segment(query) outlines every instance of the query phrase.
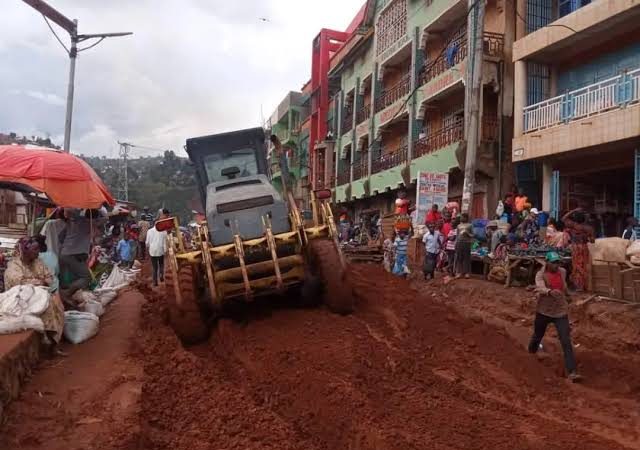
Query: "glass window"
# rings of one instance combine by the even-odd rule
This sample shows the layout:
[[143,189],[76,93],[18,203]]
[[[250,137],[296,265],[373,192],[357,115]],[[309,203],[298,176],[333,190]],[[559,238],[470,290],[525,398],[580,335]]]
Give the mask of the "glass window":
[[[223,153],[217,153],[209,155],[204,158],[204,163],[209,183],[224,181],[235,178],[245,177],[259,174],[255,150],[251,148],[246,149],[238,149]],[[225,170],[225,175],[222,174]]]

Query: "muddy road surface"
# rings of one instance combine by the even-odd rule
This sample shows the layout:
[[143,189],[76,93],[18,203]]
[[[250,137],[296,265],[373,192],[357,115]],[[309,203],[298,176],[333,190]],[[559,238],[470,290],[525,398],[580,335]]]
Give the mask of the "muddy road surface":
[[[564,449],[640,449],[640,363],[635,312],[623,311],[613,318],[601,304],[591,313],[575,310],[576,356],[585,379],[582,384],[571,384],[563,378],[561,357],[553,332],[544,341],[546,351],[538,357],[529,355],[524,348],[534,308],[530,293],[517,289],[508,290],[474,280],[444,285],[402,281],[373,266],[354,266],[352,280],[359,298],[354,315],[339,316],[322,309],[297,309],[285,304],[266,308],[257,305],[244,317],[222,320],[207,343],[184,349],[166,325],[163,298],[148,291],[138,324],[131,319],[128,348],[117,357],[113,369],[96,371],[94,383],[104,383],[77,401],[75,390],[56,388],[53,394],[41,394],[56,367],[42,367],[30,382],[23,396],[10,407],[8,423],[2,428],[4,449],[165,449],[178,450],[237,449],[364,450],[373,449]],[[55,386],[70,384],[80,390],[86,379],[70,373]],[[122,297],[114,305],[130,304]],[[67,406],[64,394],[77,406]],[[95,341],[107,335],[106,326]]]

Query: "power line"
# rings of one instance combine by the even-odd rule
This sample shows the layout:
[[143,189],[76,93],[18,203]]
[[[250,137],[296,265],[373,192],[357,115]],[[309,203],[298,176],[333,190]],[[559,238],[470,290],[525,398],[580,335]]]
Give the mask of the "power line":
[[46,16],[43,13],[42,16],[48,27],[62,47],[63,47],[67,54],[69,54],[70,50],[66,47],[55,31],[52,27],[49,21]]
[[[539,28],[550,27],[558,27],[565,28],[573,32],[574,33],[578,33],[578,31],[566,25],[562,24],[555,24],[551,23]],[[515,10],[516,14],[522,21],[525,25],[527,28],[529,24],[529,23],[520,13],[517,9],[517,4]]]

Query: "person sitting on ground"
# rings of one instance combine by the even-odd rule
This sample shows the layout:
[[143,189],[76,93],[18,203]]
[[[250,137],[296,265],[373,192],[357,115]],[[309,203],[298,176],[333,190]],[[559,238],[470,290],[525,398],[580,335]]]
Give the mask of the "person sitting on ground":
[[623,232],[622,237],[624,239],[634,242],[637,238],[635,229],[638,225],[638,220],[634,217],[628,217],[626,220],[626,226]]
[[529,353],[537,353],[548,326],[551,322],[555,325],[563,351],[565,367],[569,377],[572,381],[576,381],[580,378],[577,372],[577,368],[573,352],[568,315],[568,292],[566,278],[566,269],[559,267],[560,257],[557,252],[548,252],[545,257],[545,266],[536,275],[536,291],[538,299],[534,324],[534,331],[528,347]]
[[427,222],[427,231],[423,237],[423,242],[425,245],[425,258],[423,267],[423,271],[425,280],[431,279],[435,279],[435,270],[438,257],[441,250],[443,238],[440,232],[436,230],[433,222]]
[[[37,237],[21,238],[18,244],[18,256],[14,258],[8,263],[4,276],[5,289],[8,290],[15,286],[26,285],[41,286],[51,288],[54,283],[54,279],[46,264],[39,258],[40,254],[39,241]],[[60,342],[64,325],[64,307],[58,293],[53,293],[50,297],[48,307],[40,317],[44,324],[46,336],[54,345]]]
[[395,256],[395,261],[393,271],[395,275],[406,277],[407,271],[406,272],[407,262],[407,255],[409,238],[407,230],[399,230],[394,242]]
[[130,268],[132,265],[135,258],[135,251],[136,241],[132,238],[132,234],[129,232],[127,232],[124,238],[119,241],[116,249],[117,255],[118,260],[124,268]]
[[456,278],[464,277],[469,279],[471,271],[471,257],[472,245],[475,240],[472,225],[469,221],[469,217],[467,213],[463,213],[460,218],[460,223],[457,228],[457,233],[455,253],[456,269]]

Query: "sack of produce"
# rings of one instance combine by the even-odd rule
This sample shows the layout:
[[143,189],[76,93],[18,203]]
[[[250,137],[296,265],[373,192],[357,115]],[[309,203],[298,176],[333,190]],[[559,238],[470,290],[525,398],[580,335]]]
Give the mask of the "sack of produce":
[[84,311],[87,312],[91,313],[97,316],[97,317],[101,317],[104,312],[104,307],[102,303],[100,301],[96,300],[88,300],[84,305]]
[[73,344],[78,344],[86,341],[96,335],[99,329],[99,318],[95,315],[89,312],[73,311],[67,311],[65,314],[65,321],[63,333],[66,339]]
[[595,239],[595,243],[589,245],[589,249],[591,257],[592,264],[601,264],[604,262],[609,262],[626,263],[626,251],[629,244],[628,240],[617,237],[612,237],[610,238]]
[[626,255],[631,257],[632,256],[640,256],[640,240],[635,240],[630,244],[626,251]]

